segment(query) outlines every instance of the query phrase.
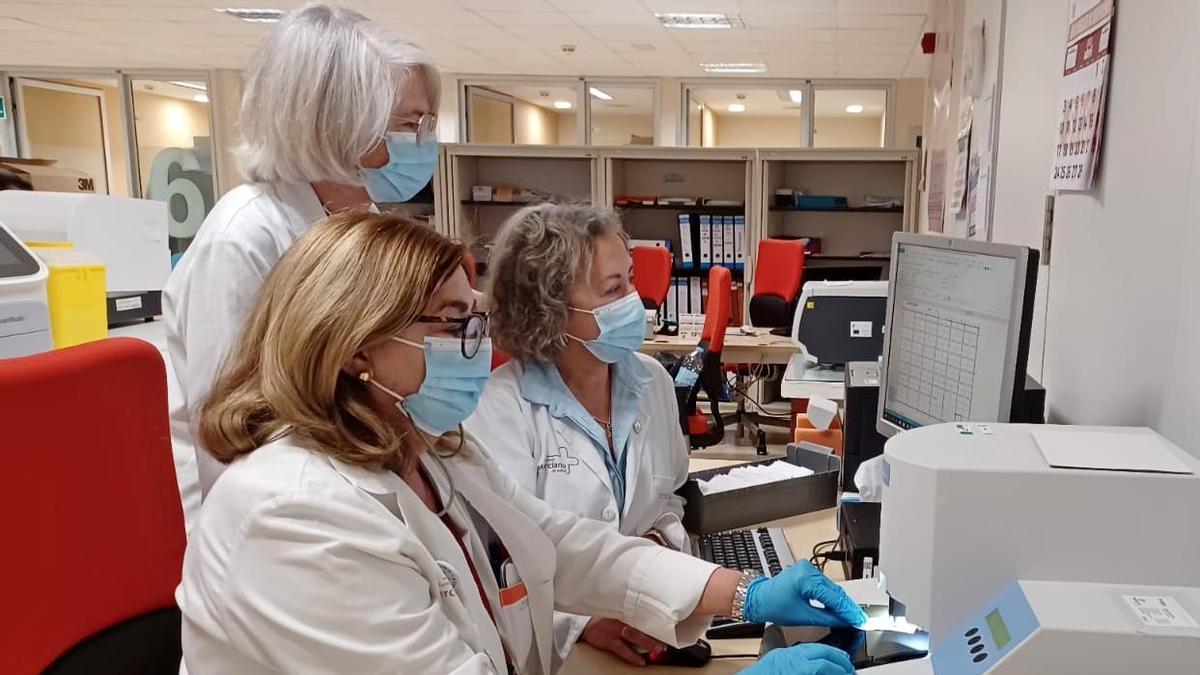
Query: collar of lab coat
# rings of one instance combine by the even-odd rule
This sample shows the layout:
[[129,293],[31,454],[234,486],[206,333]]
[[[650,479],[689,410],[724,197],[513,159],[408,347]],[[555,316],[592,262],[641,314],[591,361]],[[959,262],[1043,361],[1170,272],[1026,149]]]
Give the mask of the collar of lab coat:
[[[591,419],[564,381],[556,366],[551,363],[531,362],[522,365],[521,394],[529,402],[547,407],[552,415],[556,417],[568,416],[577,407],[581,416]],[[651,380],[651,375],[647,367],[632,353],[613,365],[616,386],[614,396],[620,395],[619,390],[623,389],[635,398],[640,397]]]
[[279,181],[270,184],[267,188],[275,193],[278,200],[284,204],[291,206],[296,212],[296,217],[289,219],[289,229],[292,235],[297,238],[310,228],[312,224],[326,217],[326,212],[315,191],[310,183],[295,181]]

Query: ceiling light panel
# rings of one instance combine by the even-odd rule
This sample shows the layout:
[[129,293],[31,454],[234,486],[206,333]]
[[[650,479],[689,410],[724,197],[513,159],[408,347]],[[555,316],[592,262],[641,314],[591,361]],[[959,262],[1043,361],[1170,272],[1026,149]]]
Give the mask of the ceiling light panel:
[[284,13],[284,10],[267,8],[213,8],[216,12],[252,23],[271,23],[278,22]]
[[762,73],[767,71],[766,65],[762,63],[744,63],[722,62],[710,62],[700,64],[703,69],[709,73],[724,73],[747,74]]
[[654,13],[655,17],[665,29],[723,29],[744,28],[745,24],[741,17],[735,14],[713,13]]

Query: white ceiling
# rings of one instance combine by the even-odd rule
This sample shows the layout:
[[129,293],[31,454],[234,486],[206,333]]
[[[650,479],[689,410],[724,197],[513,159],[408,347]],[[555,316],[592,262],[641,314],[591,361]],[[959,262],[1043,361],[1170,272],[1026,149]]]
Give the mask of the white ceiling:
[[[764,77],[861,78],[925,77],[929,58],[920,54],[919,42],[932,0],[341,0],[426,47],[441,67],[450,72],[494,74],[703,77],[702,62],[762,62],[769,68]],[[151,68],[242,68],[268,25],[248,23],[213,11],[213,7],[238,6],[291,8],[304,3],[297,0],[0,0],[0,65]],[[735,13],[741,16],[747,28],[730,30],[665,30],[652,14],[670,11]],[[564,43],[576,46],[573,55],[562,52]]]

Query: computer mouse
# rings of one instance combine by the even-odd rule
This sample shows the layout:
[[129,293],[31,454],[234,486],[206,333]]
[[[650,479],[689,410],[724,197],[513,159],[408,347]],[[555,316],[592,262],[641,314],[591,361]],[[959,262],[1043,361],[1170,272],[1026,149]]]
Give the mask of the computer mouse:
[[696,643],[687,647],[681,648],[668,647],[666,650],[652,653],[647,656],[647,663],[651,665],[658,665],[697,668],[705,666],[711,659],[712,652],[711,647],[706,641],[701,640]]

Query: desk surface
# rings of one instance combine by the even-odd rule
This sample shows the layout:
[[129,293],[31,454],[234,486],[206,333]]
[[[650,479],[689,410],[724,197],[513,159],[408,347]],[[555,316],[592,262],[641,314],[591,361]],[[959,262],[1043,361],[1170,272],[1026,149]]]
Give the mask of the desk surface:
[[[738,672],[756,661],[759,648],[759,639],[711,640],[714,656],[746,655],[746,658],[715,658],[702,669],[654,667],[650,669],[631,667],[608,653],[597,650],[586,644],[577,644],[560,671],[560,675],[590,675],[601,673],[608,675],[668,675],[672,673],[685,674],[726,675]],[[782,528],[795,558],[799,560],[809,558],[814,544],[836,538],[836,508],[792,517],[763,524],[763,526]],[[692,459],[689,468],[695,471],[751,461],[759,458],[749,457],[740,461],[705,459]],[[829,565],[826,571],[832,579],[842,580],[841,565]]]
[[[748,363],[785,364],[800,348],[787,336],[779,336],[766,333],[756,336],[748,336],[735,333],[736,329],[730,329],[726,336],[722,354],[722,361],[729,364]],[[648,338],[640,349],[643,353],[652,354],[663,352],[686,354],[696,347],[698,339],[694,337],[683,338],[679,337],[654,335]]]

